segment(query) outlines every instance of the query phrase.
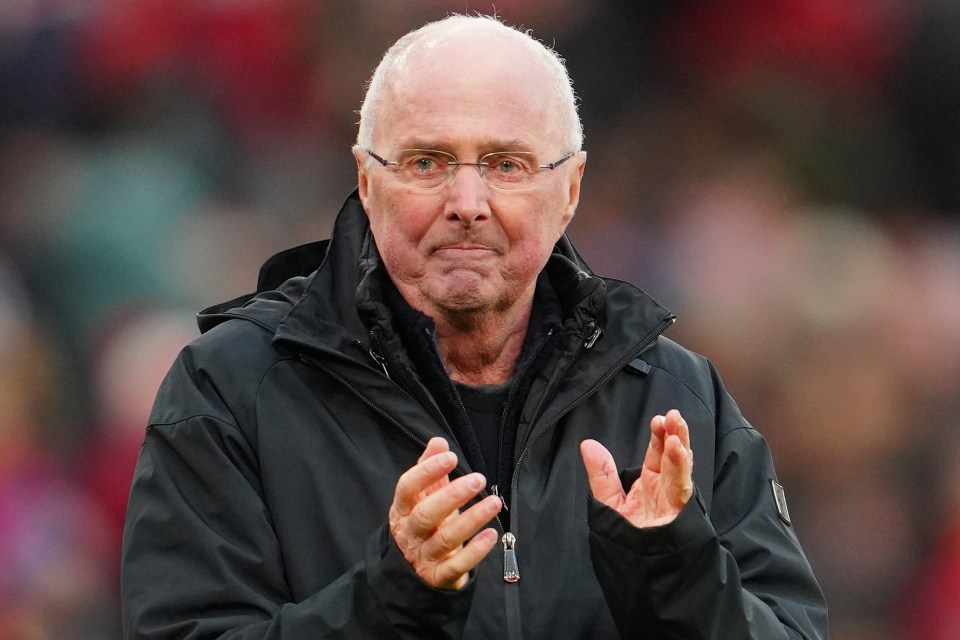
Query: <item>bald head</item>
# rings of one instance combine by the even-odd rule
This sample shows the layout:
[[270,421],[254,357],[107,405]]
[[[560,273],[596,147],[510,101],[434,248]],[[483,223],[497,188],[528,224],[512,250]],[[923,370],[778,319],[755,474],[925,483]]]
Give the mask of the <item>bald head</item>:
[[[526,33],[507,26],[492,17],[456,15],[427,25],[405,35],[387,51],[371,79],[362,107],[357,144],[365,148],[374,147],[376,131],[382,125],[384,104],[406,104],[413,92],[429,90],[431,84],[451,89],[457,85],[483,81],[495,81],[504,85],[526,86],[529,90],[524,98],[531,108],[541,109],[553,135],[559,137],[557,144],[566,152],[579,150],[582,145],[582,128],[577,111],[574,93],[562,59],[552,50]],[[506,108],[514,108],[516,104],[505,104]]]

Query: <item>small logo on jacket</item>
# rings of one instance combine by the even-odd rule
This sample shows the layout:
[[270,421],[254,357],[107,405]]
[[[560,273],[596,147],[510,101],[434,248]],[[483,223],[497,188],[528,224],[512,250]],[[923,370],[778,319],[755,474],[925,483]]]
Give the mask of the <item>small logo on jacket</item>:
[[771,480],[771,487],[778,515],[782,521],[788,525],[791,525],[791,521],[785,497],[783,486],[775,480]]

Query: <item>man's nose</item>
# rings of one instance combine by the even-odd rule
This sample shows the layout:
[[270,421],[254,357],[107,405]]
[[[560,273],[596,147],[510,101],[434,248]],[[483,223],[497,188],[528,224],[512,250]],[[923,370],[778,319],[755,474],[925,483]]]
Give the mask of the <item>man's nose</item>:
[[480,167],[469,165],[461,165],[456,168],[447,186],[446,192],[445,215],[452,220],[458,220],[467,226],[489,217],[491,213],[489,200],[491,190],[480,173]]

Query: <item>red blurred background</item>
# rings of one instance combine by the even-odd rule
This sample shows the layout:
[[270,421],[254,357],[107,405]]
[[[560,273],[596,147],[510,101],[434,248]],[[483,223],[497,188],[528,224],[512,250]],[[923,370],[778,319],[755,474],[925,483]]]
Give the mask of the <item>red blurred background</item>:
[[[828,596],[834,640],[943,640],[960,638],[960,69],[960,4],[938,0],[600,0],[502,0],[495,7],[506,22],[528,28],[566,58],[580,100],[590,161],[572,237],[595,271],[636,282],[680,316],[671,335],[713,359],[745,414],[770,441],[800,536]],[[350,148],[365,83],[384,50],[404,32],[454,11],[494,11],[490,2],[269,0],[10,0],[0,5],[0,639],[118,639],[117,560],[127,489],[153,394],[179,348],[197,334],[192,315],[201,307],[252,289],[259,264],[275,250],[326,236],[341,201],[356,182]]]

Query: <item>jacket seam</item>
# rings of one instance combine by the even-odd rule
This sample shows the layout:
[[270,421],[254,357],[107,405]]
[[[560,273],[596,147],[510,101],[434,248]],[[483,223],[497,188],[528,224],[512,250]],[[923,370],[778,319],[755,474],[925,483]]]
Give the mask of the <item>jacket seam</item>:
[[[676,374],[669,370],[659,365],[651,364],[651,367],[662,371],[675,380],[684,387],[700,401],[714,419],[716,419],[716,413],[704,399],[681,378]],[[717,431],[717,446],[725,440],[725,439],[736,431],[745,430],[755,433],[765,440],[762,435],[752,425],[746,424],[745,425],[737,426],[722,433]]]
[[745,430],[753,433],[758,435],[765,441],[762,435],[756,429],[749,425],[742,425],[734,428],[719,436],[717,440],[718,445],[723,442],[726,438],[735,432]]
[[[232,422],[216,415],[205,413],[196,413],[179,419],[167,422],[154,422],[147,425],[147,430],[157,427],[170,426],[182,423],[195,418],[209,418],[221,423],[229,427],[243,437],[244,441],[253,449],[253,443],[250,442],[245,431],[236,422]],[[281,362],[294,361],[298,359],[288,356],[284,356],[275,360],[266,367],[257,382],[253,396],[254,400],[253,414],[255,420],[256,412],[256,405],[265,378],[272,369]],[[255,429],[259,426],[255,424]],[[257,324],[261,323],[253,321]]]
[[218,416],[206,413],[196,413],[179,419],[166,422],[152,422],[147,424],[147,430],[163,427],[177,425],[196,418],[209,418],[221,423],[241,433],[242,436],[242,430],[238,425],[233,423]]
[[215,315],[225,316],[225,319],[221,322],[226,322],[230,320],[243,320],[248,321],[258,326],[268,333],[276,332],[277,328],[272,326],[264,321],[243,313],[232,310],[228,310]]
[[[721,444],[727,437],[735,432],[742,431],[748,431],[758,435],[765,443],[765,440],[762,435],[756,429],[749,425],[745,425],[732,429],[717,439],[717,449],[719,449]],[[722,530],[717,530],[717,535],[721,538],[725,536],[731,531],[737,527],[748,518],[750,517],[749,512],[744,512],[738,520]]]
[[707,403],[699,393],[692,388],[681,378],[673,372],[659,365],[651,364],[651,367],[664,372],[689,391],[693,396],[697,398],[715,420],[716,416],[715,410]]

